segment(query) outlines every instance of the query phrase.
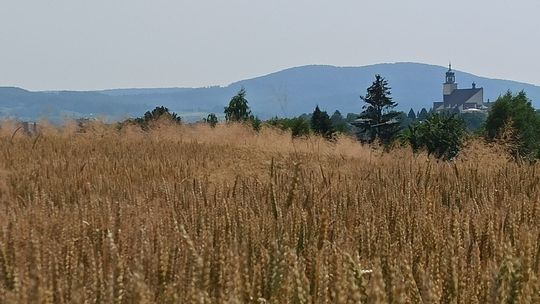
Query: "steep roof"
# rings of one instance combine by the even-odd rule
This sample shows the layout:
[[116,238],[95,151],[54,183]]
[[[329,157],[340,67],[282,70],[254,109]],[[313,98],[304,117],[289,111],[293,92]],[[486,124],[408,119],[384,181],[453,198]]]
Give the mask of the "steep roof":
[[453,91],[450,95],[445,95],[444,98],[444,103],[450,105],[456,105],[458,106],[464,104],[475,95],[479,92],[483,90],[482,88],[471,88],[469,89],[457,89]]

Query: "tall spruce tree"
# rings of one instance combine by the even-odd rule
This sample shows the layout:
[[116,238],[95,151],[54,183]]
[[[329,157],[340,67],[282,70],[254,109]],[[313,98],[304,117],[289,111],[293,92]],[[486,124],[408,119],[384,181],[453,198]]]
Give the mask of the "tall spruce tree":
[[379,75],[376,75],[373,84],[367,90],[367,94],[360,98],[367,104],[362,107],[363,111],[357,120],[353,123],[359,130],[361,139],[370,143],[378,139],[384,144],[389,144],[396,136],[400,129],[399,117],[400,113],[393,110],[398,104],[392,100],[390,88],[387,81]]
[[224,110],[226,121],[231,122],[243,122],[248,120],[251,116],[251,112],[248,103],[247,99],[245,98],[246,92],[244,88],[241,89],[230,101],[228,106]]

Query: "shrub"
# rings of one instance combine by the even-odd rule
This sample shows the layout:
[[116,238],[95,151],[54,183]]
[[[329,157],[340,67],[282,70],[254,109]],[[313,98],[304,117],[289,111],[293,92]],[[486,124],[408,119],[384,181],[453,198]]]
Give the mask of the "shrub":
[[204,121],[210,125],[213,129],[217,124],[218,122],[218,118],[217,117],[214,113],[210,113]]
[[249,119],[249,121],[253,130],[258,131],[256,132],[260,131],[260,130],[262,126],[262,121],[256,116],[251,115]]
[[415,153],[424,149],[429,155],[433,155],[440,159],[449,160],[457,156],[462,146],[464,135],[466,134],[464,121],[455,115],[441,114],[436,113],[430,116],[422,122],[416,122],[411,125],[403,132],[401,137],[403,141],[409,144]]
[[143,130],[147,130],[151,127],[152,123],[159,121],[169,121],[178,124],[180,124],[182,121],[181,117],[174,112],[170,112],[169,109],[163,106],[155,107],[152,111],[147,111],[143,116],[133,119],[129,119],[119,124],[120,128],[127,124],[134,124],[140,126]]
[[271,126],[276,127],[284,131],[290,131],[293,137],[300,137],[309,135],[311,133],[310,122],[303,117],[287,118],[280,118],[276,117],[267,121],[266,123]]

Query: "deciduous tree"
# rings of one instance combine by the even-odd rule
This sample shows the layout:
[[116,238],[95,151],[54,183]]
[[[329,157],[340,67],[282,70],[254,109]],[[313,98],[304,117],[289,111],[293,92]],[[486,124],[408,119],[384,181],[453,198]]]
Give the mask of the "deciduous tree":
[[512,136],[515,137],[511,140],[518,145],[511,150],[514,157],[523,157],[532,159],[540,157],[540,119],[538,115],[524,91],[522,91],[515,95],[509,91],[504,95],[499,97],[492,107],[485,124],[485,134],[487,139],[491,141],[500,137],[504,131],[505,126],[513,129]]
[[410,145],[414,152],[418,152],[423,150],[427,151],[429,155],[433,155],[439,159],[450,160],[457,156],[461,149],[466,132],[463,120],[455,114],[443,114],[435,113],[423,121],[419,122],[418,121],[409,126],[401,135],[402,140]]

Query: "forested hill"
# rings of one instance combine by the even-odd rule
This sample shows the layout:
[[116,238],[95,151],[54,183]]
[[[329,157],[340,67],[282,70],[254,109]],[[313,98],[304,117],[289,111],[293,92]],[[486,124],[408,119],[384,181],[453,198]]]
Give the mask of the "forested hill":
[[[247,91],[247,98],[254,113],[263,118],[274,116],[291,116],[312,111],[316,104],[330,112],[338,109],[343,113],[361,111],[361,103],[359,98],[374,79],[374,74],[381,74],[389,81],[394,99],[399,103],[399,110],[430,108],[433,101],[442,100],[442,84],[447,67],[413,63],[396,63],[394,64],[382,64],[360,67],[340,67],[315,65],[292,68],[256,78],[239,81],[224,87],[188,88],[130,89],[79,92],[67,91],[43,92],[32,92],[17,88],[6,87],[0,88],[0,115],[15,117],[26,120],[35,120],[40,118],[59,119],[66,117],[109,117],[115,119],[140,115],[145,111],[161,104],[191,120],[210,112],[221,113],[231,97],[243,86]],[[512,81],[486,78],[456,70],[456,78],[461,88],[468,88],[474,82],[485,90],[485,99],[495,100],[498,96],[508,90],[517,91],[525,90],[536,108],[540,107],[540,86]]]

